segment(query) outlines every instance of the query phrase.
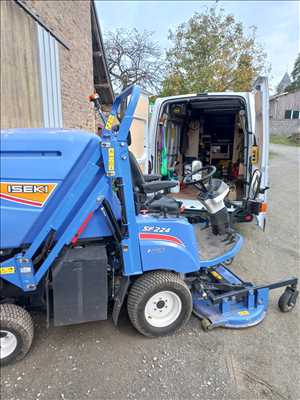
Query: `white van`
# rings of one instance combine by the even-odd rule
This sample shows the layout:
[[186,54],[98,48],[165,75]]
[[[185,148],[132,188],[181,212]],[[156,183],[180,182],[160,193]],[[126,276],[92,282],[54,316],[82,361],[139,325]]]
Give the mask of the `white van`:
[[186,210],[192,212],[200,212],[203,207],[197,199],[197,190],[192,186],[185,186],[183,181],[185,174],[196,166],[214,165],[217,169],[216,176],[225,181],[230,187],[230,191],[227,197],[227,204],[229,211],[234,212],[239,221],[251,221],[255,214],[259,226],[264,229],[267,208],[268,170],[269,135],[269,109],[268,79],[260,76],[256,81],[252,92],[227,92],[192,94],[158,98],[154,104],[148,133],[145,144],[147,155],[148,173],[163,174],[165,179],[173,179],[178,180],[178,193],[171,194],[177,199],[182,201]]

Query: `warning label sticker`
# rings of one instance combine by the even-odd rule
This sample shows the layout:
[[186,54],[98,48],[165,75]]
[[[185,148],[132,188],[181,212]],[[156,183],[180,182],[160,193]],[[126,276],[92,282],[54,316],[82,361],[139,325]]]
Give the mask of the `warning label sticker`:
[[14,274],[15,272],[15,267],[13,266],[8,266],[6,267],[0,267],[0,274],[4,275],[7,274]]
[[108,170],[111,172],[113,172],[115,168],[114,149],[115,148],[109,148],[108,151]]
[[249,311],[245,310],[243,310],[238,313],[238,314],[242,316],[246,316],[249,315]]
[[114,119],[115,117],[113,115],[109,115],[109,116],[106,123],[105,128],[107,130],[111,130],[113,125]]

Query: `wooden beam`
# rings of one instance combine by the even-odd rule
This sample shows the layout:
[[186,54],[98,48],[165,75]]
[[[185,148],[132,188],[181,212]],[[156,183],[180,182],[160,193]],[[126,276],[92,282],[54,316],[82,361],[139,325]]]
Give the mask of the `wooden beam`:
[[110,84],[108,83],[95,83],[94,85],[96,89],[106,88],[110,88]]
[[103,53],[100,51],[93,51],[93,55],[95,58],[99,58],[103,57]]
[[92,30],[95,41],[96,39],[97,46],[100,51],[102,54],[101,58],[97,58],[102,61],[103,67],[103,71],[105,75],[105,77],[107,81],[104,85],[104,83],[94,84],[95,88],[99,90],[99,89],[104,88],[108,90],[109,96],[109,100],[110,104],[114,99],[114,95],[110,76],[108,69],[107,62],[104,50],[103,38],[102,37],[99,23],[96,10],[95,4],[94,0],[90,2],[91,6],[91,18]]

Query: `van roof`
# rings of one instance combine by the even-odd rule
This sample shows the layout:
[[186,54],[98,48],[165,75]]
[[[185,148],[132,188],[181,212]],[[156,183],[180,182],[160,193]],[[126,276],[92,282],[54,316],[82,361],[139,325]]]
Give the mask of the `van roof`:
[[214,96],[227,96],[242,97],[246,98],[248,93],[249,92],[241,92],[227,91],[225,92],[214,92],[194,93],[186,94],[182,95],[178,95],[162,97],[158,97],[157,100],[162,101],[174,100],[179,99],[186,99],[195,97]]

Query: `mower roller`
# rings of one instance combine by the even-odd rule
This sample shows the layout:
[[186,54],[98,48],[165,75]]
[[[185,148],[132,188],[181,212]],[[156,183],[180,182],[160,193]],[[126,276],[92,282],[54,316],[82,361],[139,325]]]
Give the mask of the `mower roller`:
[[[126,305],[131,322],[140,333],[150,337],[170,334],[188,322],[192,311],[201,318],[203,328],[207,330],[217,327],[243,328],[257,324],[266,316],[270,289],[287,287],[279,302],[280,311],[290,311],[295,305],[297,297],[297,278],[291,278],[275,283],[259,286],[243,281],[228,269],[228,265],[242,247],[243,237],[232,229],[224,201],[228,188],[224,182],[213,178],[214,167],[205,167],[189,176],[186,183],[199,189],[199,199],[207,210],[210,224],[190,224],[181,213],[181,204],[166,194],[177,182],[159,180],[159,176],[143,174],[133,154],[129,151],[130,139],[129,131],[141,90],[133,85],[120,94],[115,100],[108,118],[101,114],[105,126],[100,137],[92,133],[74,130],[52,129],[14,129],[1,131],[1,253],[0,282],[0,364],[21,360],[29,350],[33,339],[33,325],[30,311],[38,307],[45,311],[48,325],[52,323],[57,326],[107,319],[111,309],[113,321],[117,324],[121,308]],[[121,104],[128,100],[128,105],[123,117],[118,114]],[[121,122],[118,127],[112,125],[117,116]]]

